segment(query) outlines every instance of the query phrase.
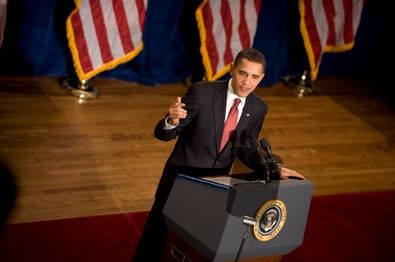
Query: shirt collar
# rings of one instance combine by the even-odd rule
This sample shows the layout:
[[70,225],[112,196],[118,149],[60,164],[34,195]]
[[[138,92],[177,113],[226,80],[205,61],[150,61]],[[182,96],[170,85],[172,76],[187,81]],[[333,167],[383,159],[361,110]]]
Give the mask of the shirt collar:
[[232,83],[233,79],[232,77],[228,83],[227,100],[227,101],[231,100],[229,101],[234,101],[235,98],[240,98],[241,102],[240,101],[241,107],[244,107],[246,98],[247,97],[240,97],[235,93],[231,83]]

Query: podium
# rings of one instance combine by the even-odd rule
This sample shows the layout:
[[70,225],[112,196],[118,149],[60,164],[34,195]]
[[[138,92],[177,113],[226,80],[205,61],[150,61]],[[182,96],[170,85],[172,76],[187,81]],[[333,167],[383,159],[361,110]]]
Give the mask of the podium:
[[283,255],[290,252],[302,244],[314,185],[308,180],[281,180],[265,183],[258,181],[249,181],[228,177],[204,177],[198,178],[179,174],[174,184],[164,208],[163,213],[170,232],[162,261],[234,261],[239,258],[246,259]]

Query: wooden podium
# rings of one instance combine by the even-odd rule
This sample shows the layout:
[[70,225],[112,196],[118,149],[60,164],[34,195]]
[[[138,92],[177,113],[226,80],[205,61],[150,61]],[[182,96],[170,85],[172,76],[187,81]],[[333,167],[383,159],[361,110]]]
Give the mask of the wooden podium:
[[287,180],[273,181],[266,184],[259,181],[248,181],[227,177],[205,177],[199,178],[187,176],[181,174],[177,177],[163,211],[170,232],[162,258],[162,262],[175,261],[231,261],[251,259],[259,261],[264,258],[272,258],[270,261],[276,261],[274,258],[288,253],[302,244],[314,185],[308,180]]

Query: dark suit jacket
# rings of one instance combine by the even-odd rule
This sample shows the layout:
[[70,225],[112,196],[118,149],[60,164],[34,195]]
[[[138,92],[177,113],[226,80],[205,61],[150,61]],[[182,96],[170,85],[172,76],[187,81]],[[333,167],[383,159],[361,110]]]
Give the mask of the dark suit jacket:
[[168,164],[200,168],[227,168],[232,165],[234,158],[236,146],[242,144],[246,144],[248,139],[257,139],[262,127],[265,116],[267,112],[267,107],[263,100],[257,95],[252,93],[247,97],[244,108],[236,129],[230,141],[221,153],[218,152],[224,126],[227,90],[228,88],[228,81],[216,81],[212,82],[202,82],[193,84],[188,90],[182,100],[186,105],[187,115],[187,119],[182,119],[177,127],[171,130],[163,130],[165,118],[159,121],[155,129],[155,137],[161,140],[167,141],[179,137],[168,160]]

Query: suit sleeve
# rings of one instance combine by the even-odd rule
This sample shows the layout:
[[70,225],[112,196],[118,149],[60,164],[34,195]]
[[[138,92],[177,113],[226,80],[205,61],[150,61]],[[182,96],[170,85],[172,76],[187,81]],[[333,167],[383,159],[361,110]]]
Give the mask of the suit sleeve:
[[198,110],[198,100],[199,98],[196,86],[192,85],[188,90],[182,99],[182,102],[186,104],[185,108],[187,111],[187,117],[184,119],[180,119],[178,126],[173,129],[168,130],[163,128],[165,124],[165,120],[168,116],[168,114],[162,119],[158,122],[155,128],[154,133],[155,137],[160,140],[165,141],[169,141],[176,138],[193,119],[196,115]]

